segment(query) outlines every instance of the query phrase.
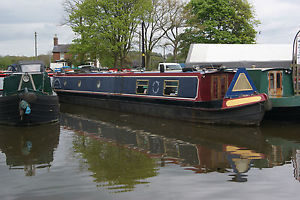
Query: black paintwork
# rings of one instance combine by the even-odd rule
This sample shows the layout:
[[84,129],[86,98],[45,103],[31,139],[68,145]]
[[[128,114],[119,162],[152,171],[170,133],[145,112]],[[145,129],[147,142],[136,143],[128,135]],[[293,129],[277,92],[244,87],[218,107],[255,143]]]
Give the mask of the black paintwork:
[[58,121],[59,111],[59,106],[58,97],[55,95],[37,95],[36,98],[27,102],[30,104],[31,112],[29,115],[24,114],[22,120],[21,118],[19,106],[21,99],[20,95],[12,95],[10,96],[4,96],[0,98],[0,124],[11,125],[34,125],[47,123],[51,122]]
[[259,103],[232,108],[228,109],[195,107],[183,105],[174,105],[168,104],[154,103],[139,101],[133,101],[121,100],[112,96],[108,100],[107,98],[109,97],[103,98],[92,96],[89,97],[80,95],[73,93],[58,92],[60,102],[77,104],[80,105],[84,105],[118,111],[138,114],[171,119],[178,120],[194,122],[198,123],[221,124],[229,124],[252,125],[259,125],[264,115],[265,111],[265,107],[264,103]]

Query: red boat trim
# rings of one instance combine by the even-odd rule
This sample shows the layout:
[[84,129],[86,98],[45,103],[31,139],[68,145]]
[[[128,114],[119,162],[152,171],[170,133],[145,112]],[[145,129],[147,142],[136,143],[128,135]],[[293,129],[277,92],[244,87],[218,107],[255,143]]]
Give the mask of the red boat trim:
[[110,73],[84,74],[57,74],[54,76],[63,77],[103,77],[109,77],[113,76],[120,77],[124,76],[125,77],[138,77],[142,76],[149,77],[158,77],[156,76],[163,77],[193,77],[191,76],[197,77],[201,77],[204,75],[200,73],[187,73],[189,72],[181,73],[183,72],[177,73],[147,73],[149,72],[142,73],[144,72],[138,73],[134,72],[130,72],[128,73]]

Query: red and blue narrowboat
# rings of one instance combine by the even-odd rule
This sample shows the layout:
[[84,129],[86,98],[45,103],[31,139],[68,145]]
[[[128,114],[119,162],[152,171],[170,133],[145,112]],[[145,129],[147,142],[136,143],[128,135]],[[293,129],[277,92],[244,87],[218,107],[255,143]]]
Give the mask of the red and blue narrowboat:
[[88,73],[68,73],[55,75],[53,81],[53,86],[61,102],[97,107],[107,109],[165,118],[185,121],[216,124],[260,125],[267,107],[268,97],[264,94],[258,94],[256,89],[249,77],[245,69],[240,69],[236,72],[222,70],[206,71],[170,72],[152,72]]

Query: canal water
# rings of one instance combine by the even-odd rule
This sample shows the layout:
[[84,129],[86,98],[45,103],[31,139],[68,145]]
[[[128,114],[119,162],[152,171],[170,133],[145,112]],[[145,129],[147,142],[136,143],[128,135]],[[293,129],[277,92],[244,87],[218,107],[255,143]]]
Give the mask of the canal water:
[[0,126],[0,200],[43,200],[62,199],[83,200],[115,199],[130,200],[141,199],[146,200],[161,199],[165,200],[214,199],[298,199],[300,184],[300,124],[283,122],[264,122],[261,127],[245,127],[204,125],[174,121],[108,111],[84,107],[62,104],[60,123],[26,128]]

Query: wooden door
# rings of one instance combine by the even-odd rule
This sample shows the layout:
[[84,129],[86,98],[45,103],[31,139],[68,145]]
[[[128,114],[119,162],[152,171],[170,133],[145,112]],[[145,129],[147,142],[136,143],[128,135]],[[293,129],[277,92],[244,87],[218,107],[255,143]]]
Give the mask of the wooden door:
[[221,75],[217,76],[212,76],[211,87],[211,94],[212,100],[216,100],[224,98],[225,95],[227,91],[228,87],[228,80],[226,75]]
[[277,97],[282,97],[283,92],[282,81],[282,71],[270,71],[268,74],[269,86],[268,91],[270,96]]

